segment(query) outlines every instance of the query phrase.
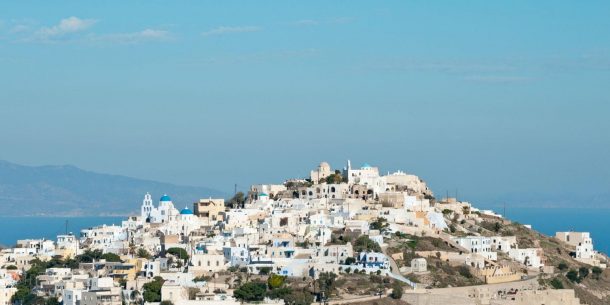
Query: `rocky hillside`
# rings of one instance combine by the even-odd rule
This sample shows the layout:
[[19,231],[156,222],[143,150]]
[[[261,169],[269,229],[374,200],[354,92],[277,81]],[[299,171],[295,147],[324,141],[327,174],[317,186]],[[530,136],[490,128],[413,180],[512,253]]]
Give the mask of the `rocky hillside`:
[[[570,254],[574,251],[573,247],[560,241],[553,237],[547,236],[534,230],[529,229],[518,223],[507,220],[502,220],[489,218],[483,223],[481,223],[482,227],[486,227],[497,232],[483,232],[483,235],[495,235],[508,236],[515,235],[521,248],[532,247],[542,248],[544,252],[544,257],[546,261],[546,265],[555,267],[553,274],[539,274],[539,283],[551,289],[574,289],[578,298],[585,304],[594,305],[610,304],[610,269],[601,269],[576,261]],[[525,269],[521,270],[526,273]]]

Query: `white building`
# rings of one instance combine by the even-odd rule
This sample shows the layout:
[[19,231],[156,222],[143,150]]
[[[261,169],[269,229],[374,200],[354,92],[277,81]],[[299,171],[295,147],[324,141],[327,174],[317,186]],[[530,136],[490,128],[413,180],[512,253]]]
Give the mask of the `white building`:
[[156,260],[152,261],[153,260],[148,260],[143,263],[140,272],[147,278],[152,278],[156,276],[159,276],[161,271],[161,264],[160,260]]
[[95,227],[81,230],[81,244],[88,244],[90,248],[102,250],[105,252],[119,253],[124,247],[123,242],[127,240],[127,233],[122,226],[110,225],[111,226],[103,225]]
[[0,287],[0,305],[12,305],[11,299],[13,295],[17,292],[17,288],[11,287]]
[[358,258],[358,264],[365,268],[370,268],[379,270],[380,269],[390,269],[390,263],[389,259],[386,255],[382,253],[370,252],[360,252]]
[[173,203],[170,197],[166,193],[160,198],[158,207],[155,207],[151,198],[151,196],[148,192],[144,197],[143,203],[141,207],[141,216],[146,222],[153,223],[163,223],[171,221],[176,220],[179,214],[178,210],[175,208]]
[[320,180],[325,179],[332,174],[332,171],[330,165],[326,162],[321,162],[317,169],[314,170],[310,172],[310,177],[311,181],[315,184],[318,184]]
[[82,297],[82,289],[64,289],[62,295],[63,304],[66,305],[79,305]]
[[541,248],[528,248],[526,249],[510,249],[508,252],[509,257],[514,260],[530,268],[539,268],[544,266],[543,259],[543,252]]
[[378,167],[373,167],[366,163],[359,169],[353,169],[351,166],[351,161],[348,160],[347,163],[346,171],[349,184],[371,184],[371,182],[380,177]]
[[416,273],[423,273],[427,272],[427,262],[425,258],[415,258],[411,260],[411,272]]
[[569,244],[576,247],[575,258],[580,259],[593,259],[595,256],[595,252],[593,248],[593,242],[589,232],[557,232],[555,237],[561,241]]
[[492,247],[492,249],[506,253],[510,252],[509,251],[509,250],[518,248],[518,246],[516,236],[493,236],[495,237],[491,237]]
[[79,244],[79,240],[75,235],[71,234],[65,235],[57,235],[57,239],[56,252],[66,257],[73,257],[80,254]]
[[23,248],[26,254],[33,255],[46,255],[51,256],[55,255],[55,246],[52,240],[39,239],[27,239],[23,240],[17,240],[17,248]]
[[497,260],[497,253],[492,251],[491,247],[492,243],[490,237],[478,236],[468,236],[464,237],[453,237],[452,240],[453,240],[462,247],[467,249],[472,253],[478,254],[490,260]]

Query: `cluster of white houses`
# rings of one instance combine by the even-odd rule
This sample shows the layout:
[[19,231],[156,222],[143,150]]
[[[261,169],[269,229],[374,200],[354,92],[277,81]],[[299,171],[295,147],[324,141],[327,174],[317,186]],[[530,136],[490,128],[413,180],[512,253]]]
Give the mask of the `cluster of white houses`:
[[[133,291],[141,291],[144,284],[159,276],[165,279],[161,292],[162,300],[168,300],[177,305],[200,304],[235,304],[230,284],[212,287],[194,279],[202,275],[211,276],[235,268],[256,274],[264,270],[291,277],[316,277],[322,272],[342,273],[346,270],[385,274],[412,284],[402,277],[400,271],[421,273],[426,272],[426,260],[420,257],[401,270],[391,269],[393,258],[383,253],[367,251],[356,252],[352,244],[337,239],[337,232],[352,237],[366,236],[383,246],[390,233],[396,232],[445,238],[464,251],[448,253],[433,251],[444,259],[484,270],[497,260],[499,252],[522,264],[524,268],[539,269],[544,267],[544,256],[540,248],[520,249],[514,236],[468,236],[456,237],[449,234],[447,210],[457,217],[471,220],[481,215],[476,213],[464,214],[465,210],[476,211],[470,204],[454,200],[434,201],[432,193],[424,181],[414,175],[398,172],[381,175],[378,168],[366,164],[355,170],[349,161],[343,170],[335,171],[325,161],[311,171],[309,179],[291,179],[282,184],[252,184],[245,204],[226,208],[224,199],[211,198],[198,200],[190,206],[176,206],[169,195],[162,195],[156,205],[149,193],[145,194],[139,215],[127,218],[119,225],[104,225],[83,230],[79,237],[69,234],[57,236],[57,240],[20,240],[15,247],[0,251],[0,305],[9,305],[16,285],[35,258],[49,259],[57,255],[70,259],[90,249],[121,255],[122,262],[109,262],[102,260],[80,264],[78,268],[50,268],[37,277],[35,293],[44,296],[55,296],[66,305],[120,305],[135,298]],[[588,233],[563,232],[556,237],[575,247],[576,258],[585,263],[601,266]],[[371,222],[384,218],[388,225],[382,232],[370,228]],[[189,258],[176,257],[165,253],[170,248],[183,248]],[[188,291],[193,288],[200,290],[194,297]],[[142,257],[138,252],[149,252],[151,257]]]

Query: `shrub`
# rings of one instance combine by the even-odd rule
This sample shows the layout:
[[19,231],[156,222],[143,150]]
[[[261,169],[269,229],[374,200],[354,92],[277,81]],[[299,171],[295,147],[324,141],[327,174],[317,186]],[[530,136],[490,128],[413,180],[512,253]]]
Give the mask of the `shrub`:
[[603,273],[603,271],[600,267],[596,266],[592,268],[592,272],[595,278],[598,279],[599,279],[601,274]]
[[589,269],[585,267],[580,267],[579,270],[579,274],[581,279],[582,279],[586,278],[589,274]]
[[206,282],[210,280],[212,278],[209,276],[200,275],[202,276],[198,276],[193,279],[193,282]]
[[265,297],[266,293],[266,284],[262,282],[248,282],[235,289],[234,294],[235,298],[239,299],[244,301],[251,302],[263,301]]
[[337,276],[337,275],[331,272],[324,272],[319,275],[318,282],[318,286],[320,290],[324,292],[327,297],[331,295],[334,291],[336,287],[335,283]]
[[370,229],[375,230],[383,230],[389,226],[389,225],[386,219],[382,217],[380,217],[370,224]]
[[151,258],[151,254],[146,250],[142,248],[139,248],[136,255],[140,258],[144,258],[148,259]]
[[458,267],[458,273],[462,276],[469,279],[473,277],[473,276],[470,271],[470,269],[469,267],[465,265],[462,265]]
[[245,196],[243,192],[237,192],[234,196],[227,201],[225,205],[229,208],[231,208],[231,209],[243,207],[243,204],[244,206],[246,200]]
[[106,260],[108,262],[121,262],[121,257],[113,253],[106,253],[102,255],[101,258]]
[[351,265],[355,263],[356,261],[357,260],[353,257],[349,257],[345,259],[345,264],[347,265]]
[[152,281],[143,285],[143,297],[144,301],[149,302],[160,302],[161,300],[161,288],[164,282],[163,278],[159,277],[155,277]]
[[575,270],[570,270],[566,275],[567,279],[574,283],[579,283],[580,281],[580,277],[579,279],[578,272]]
[[283,288],[278,288],[270,290],[267,294],[268,297],[272,299],[284,299],[286,295],[290,294],[292,293],[292,289],[288,287],[281,287]]
[[189,256],[186,250],[182,248],[174,247],[170,248],[166,251],[166,252],[180,259],[187,260],[188,260]]
[[553,278],[555,279],[551,280],[550,285],[555,289],[564,289],[563,283],[557,278]]
[[46,300],[45,305],[60,305],[60,303],[57,297],[50,297]]
[[450,224],[449,229],[451,233],[455,233],[456,232],[456,228],[454,224]]
[[558,269],[561,271],[564,271],[568,269],[568,265],[564,262],[560,262],[558,265]]
[[313,300],[313,296],[308,292],[304,291],[293,291],[293,292],[283,297],[285,304],[298,305],[308,305],[312,304]]
[[396,299],[401,299],[401,298],[403,294],[403,288],[401,284],[397,281],[393,281],[395,282],[392,285],[392,289],[393,289],[390,295],[391,298]]
[[381,248],[378,243],[372,240],[367,236],[366,235],[362,235],[356,239],[354,247],[354,251],[358,252],[369,251],[377,252],[381,252]]
[[280,275],[275,274],[271,274],[268,278],[267,281],[268,288],[273,290],[274,289],[279,288],[284,285],[285,277]]
[[267,275],[271,272],[272,268],[270,267],[260,267],[259,270],[259,275]]
[[84,263],[90,263],[94,261],[95,260],[100,260],[103,254],[101,250],[86,250],[85,252],[75,257],[76,261]]

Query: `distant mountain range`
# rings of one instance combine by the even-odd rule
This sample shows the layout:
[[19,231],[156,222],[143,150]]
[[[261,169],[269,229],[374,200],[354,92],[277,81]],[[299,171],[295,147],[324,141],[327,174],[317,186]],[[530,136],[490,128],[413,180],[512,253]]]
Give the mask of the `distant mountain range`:
[[156,200],[166,193],[171,196],[174,203],[179,209],[187,205],[192,208],[192,203],[200,198],[215,197],[225,198],[226,194],[220,191],[204,187],[182,186],[166,183],[127,177],[118,175],[102,174],[84,170],[70,165],[60,166],[24,166],[0,160],[0,215],[7,216],[27,216],[38,215],[61,216],[71,216],[126,215],[138,212],[145,192],[150,192]]

